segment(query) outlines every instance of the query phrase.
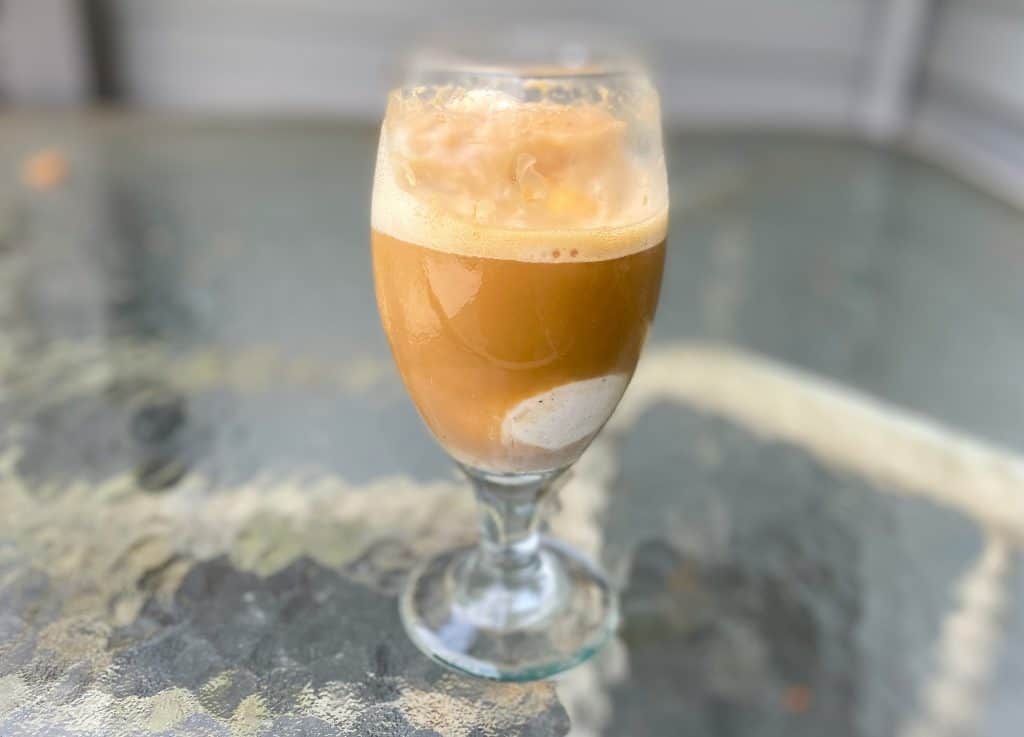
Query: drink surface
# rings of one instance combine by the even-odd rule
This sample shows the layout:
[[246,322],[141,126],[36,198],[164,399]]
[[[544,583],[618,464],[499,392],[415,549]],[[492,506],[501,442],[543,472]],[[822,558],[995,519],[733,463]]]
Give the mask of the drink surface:
[[460,462],[493,472],[537,471],[563,467],[575,460],[614,410],[632,374],[655,311],[665,255],[667,211],[663,160],[646,161],[631,154],[627,125],[599,104],[562,105],[520,102],[499,93],[443,90],[430,99],[393,95],[382,131],[373,198],[372,235],[375,282],[380,312],[400,373],[423,419],[446,449]]

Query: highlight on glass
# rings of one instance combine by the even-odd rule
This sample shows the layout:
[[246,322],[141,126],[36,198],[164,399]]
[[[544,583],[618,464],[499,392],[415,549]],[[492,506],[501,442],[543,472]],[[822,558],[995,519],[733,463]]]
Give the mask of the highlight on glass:
[[435,659],[465,673],[502,680],[529,680],[550,676],[587,659],[609,638],[617,623],[617,599],[604,575],[580,555],[541,534],[541,512],[552,483],[578,459],[615,409],[633,373],[655,313],[666,252],[668,196],[658,94],[643,68],[628,58],[558,43],[542,49],[519,47],[497,59],[485,43],[458,55],[450,47],[414,55],[401,85],[390,93],[381,132],[373,190],[372,243],[375,286],[381,319],[403,381],[428,429],[473,483],[480,511],[480,543],[429,559],[411,574],[400,602],[403,623],[416,646]]

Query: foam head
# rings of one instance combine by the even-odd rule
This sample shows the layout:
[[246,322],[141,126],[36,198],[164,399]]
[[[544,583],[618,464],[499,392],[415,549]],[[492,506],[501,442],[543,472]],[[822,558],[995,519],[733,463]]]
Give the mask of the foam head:
[[408,88],[392,92],[382,128],[374,190],[373,228],[397,238],[443,251],[520,260],[552,260],[554,252],[582,260],[604,259],[637,251],[664,241],[667,216],[667,190],[657,95],[648,84],[627,94],[593,82],[583,89],[565,80],[519,79],[512,90],[451,85]]

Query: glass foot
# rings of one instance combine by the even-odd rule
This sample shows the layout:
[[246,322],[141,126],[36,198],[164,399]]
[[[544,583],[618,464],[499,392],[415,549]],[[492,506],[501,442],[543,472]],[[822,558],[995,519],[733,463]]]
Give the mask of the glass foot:
[[428,561],[412,572],[401,597],[400,612],[409,637],[426,655],[448,667],[471,675],[502,681],[528,681],[546,678],[575,666],[595,654],[615,630],[618,622],[617,600],[605,578],[582,557],[556,542],[544,540],[528,568],[499,566],[478,546],[450,551]]

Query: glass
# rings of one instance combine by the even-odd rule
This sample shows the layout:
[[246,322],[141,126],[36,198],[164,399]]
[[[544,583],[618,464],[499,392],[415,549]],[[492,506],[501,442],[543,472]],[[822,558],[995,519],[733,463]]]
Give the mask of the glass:
[[480,545],[444,553],[413,571],[401,599],[401,615],[411,639],[429,656],[459,671],[500,680],[530,680],[550,676],[592,656],[613,632],[617,622],[616,597],[604,575],[577,553],[540,535],[541,510],[553,482],[575,462],[614,411],[632,375],[655,312],[665,256],[668,202],[658,96],[645,71],[626,57],[591,53],[579,44],[556,43],[545,54],[542,37],[503,37],[504,59],[483,56],[488,44],[473,36],[476,48],[460,56],[449,46],[415,55],[402,85],[391,92],[381,132],[373,194],[372,243],[376,293],[383,325],[402,378],[427,427],[472,481],[480,509]]

